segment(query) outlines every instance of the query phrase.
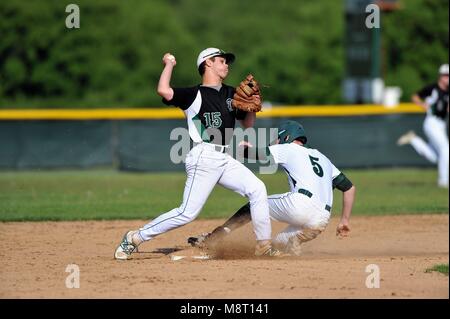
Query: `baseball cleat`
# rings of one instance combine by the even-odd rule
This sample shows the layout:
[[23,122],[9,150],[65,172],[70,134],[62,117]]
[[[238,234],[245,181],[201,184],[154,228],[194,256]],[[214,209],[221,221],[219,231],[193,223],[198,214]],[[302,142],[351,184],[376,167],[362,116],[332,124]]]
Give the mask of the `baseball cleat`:
[[414,131],[410,131],[400,137],[397,142],[397,145],[401,146],[403,145],[410,144],[412,140],[416,137],[416,135]]
[[300,256],[301,254],[301,242],[298,237],[298,236],[295,235],[290,238],[289,239],[284,249],[284,252],[292,256]]
[[133,243],[133,235],[137,232],[135,231],[128,231],[124,236],[120,244],[117,248],[114,255],[115,259],[121,260],[125,260],[129,259],[132,253],[136,250],[137,250],[137,245]]
[[210,238],[211,233],[204,233],[196,237],[190,237],[188,238],[188,242],[191,246],[200,248],[204,248],[206,244],[205,243],[209,236]]
[[268,243],[263,245],[257,244],[255,250],[255,256],[260,257],[284,257],[288,256],[277,249],[276,249],[272,247],[271,243]]

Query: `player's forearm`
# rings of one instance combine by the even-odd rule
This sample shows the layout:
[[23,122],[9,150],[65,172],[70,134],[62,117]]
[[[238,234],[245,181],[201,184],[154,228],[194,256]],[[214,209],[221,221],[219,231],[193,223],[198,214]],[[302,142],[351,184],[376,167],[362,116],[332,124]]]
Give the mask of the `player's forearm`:
[[267,147],[258,148],[245,146],[243,156],[244,154],[244,158],[254,160],[266,161],[267,160],[270,153]]
[[173,90],[170,85],[170,82],[173,69],[173,65],[169,64],[166,64],[161,74],[160,79],[158,85],[157,91],[159,95],[169,101],[172,99],[173,95]]
[[356,191],[355,186],[352,186],[352,187],[343,193],[343,205],[342,210],[341,221],[349,222],[351,214],[355,197],[355,193]]
[[248,112],[250,113],[247,113],[245,118],[241,122],[242,126],[246,129],[247,128],[253,127],[255,123],[256,119],[256,113],[252,112]]
[[412,97],[412,102],[417,105],[421,107],[425,110],[429,109],[428,108],[428,105],[416,94],[415,93]]

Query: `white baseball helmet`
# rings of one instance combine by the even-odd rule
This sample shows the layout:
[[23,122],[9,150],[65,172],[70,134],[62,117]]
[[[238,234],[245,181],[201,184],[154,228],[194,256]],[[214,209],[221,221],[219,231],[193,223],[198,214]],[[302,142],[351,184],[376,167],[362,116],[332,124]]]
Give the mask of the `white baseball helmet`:
[[228,53],[224,51],[217,48],[208,48],[200,52],[200,53],[197,59],[197,68],[206,60],[209,58],[215,57],[216,56],[220,56],[225,58],[227,63],[228,64],[232,63],[235,59],[235,55],[231,53]]
[[439,70],[439,74],[442,75],[449,75],[449,64],[444,64],[440,66]]

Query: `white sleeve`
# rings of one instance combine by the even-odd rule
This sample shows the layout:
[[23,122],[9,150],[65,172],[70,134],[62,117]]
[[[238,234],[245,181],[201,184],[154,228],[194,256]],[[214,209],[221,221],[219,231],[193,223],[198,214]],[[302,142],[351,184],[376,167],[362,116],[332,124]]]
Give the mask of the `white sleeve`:
[[271,155],[273,156],[275,163],[279,164],[284,163],[286,163],[286,152],[283,148],[283,145],[279,144],[275,144],[268,147]]
[[334,164],[331,164],[332,168],[332,179],[333,179],[340,175],[341,173],[341,171],[337,168],[336,168]]

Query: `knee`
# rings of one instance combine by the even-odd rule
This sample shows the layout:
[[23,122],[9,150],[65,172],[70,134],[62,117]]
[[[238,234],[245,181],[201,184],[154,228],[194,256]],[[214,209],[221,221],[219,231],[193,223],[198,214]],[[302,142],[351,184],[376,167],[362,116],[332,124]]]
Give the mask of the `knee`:
[[185,225],[195,220],[196,216],[192,215],[187,215],[189,214],[181,213],[183,214],[179,214],[177,218],[181,225]]
[[443,157],[448,159],[449,155],[449,148],[448,144],[444,146],[443,145],[440,149],[440,153],[442,157],[443,155]]
[[329,220],[329,216],[323,216],[323,217],[309,224],[309,228],[310,228],[319,232],[319,234],[325,230],[328,224]]
[[189,223],[195,220],[196,218],[199,214],[201,210],[202,209],[195,208],[197,209],[193,209],[190,207],[185,207],[181,206],[177,209],[178,211],[178,219],[185,224]]
[[184,219],[186,224],[191,222],[195,220],[198,215],[199,214],[194,214],[196,215],[185,215],[185,218]]
[[255,179],[255,180],[252,184],[252,186],[250,190],[249,191],[248,197],[251,199],[252,198],[258,198],[262,197],[267,198],[267,192],[265,184],[259,179]]
[[259,179],[257,179],[256,186],[255,186],[257,191],[261,193],[267,194],[266,187],[264,183]]

